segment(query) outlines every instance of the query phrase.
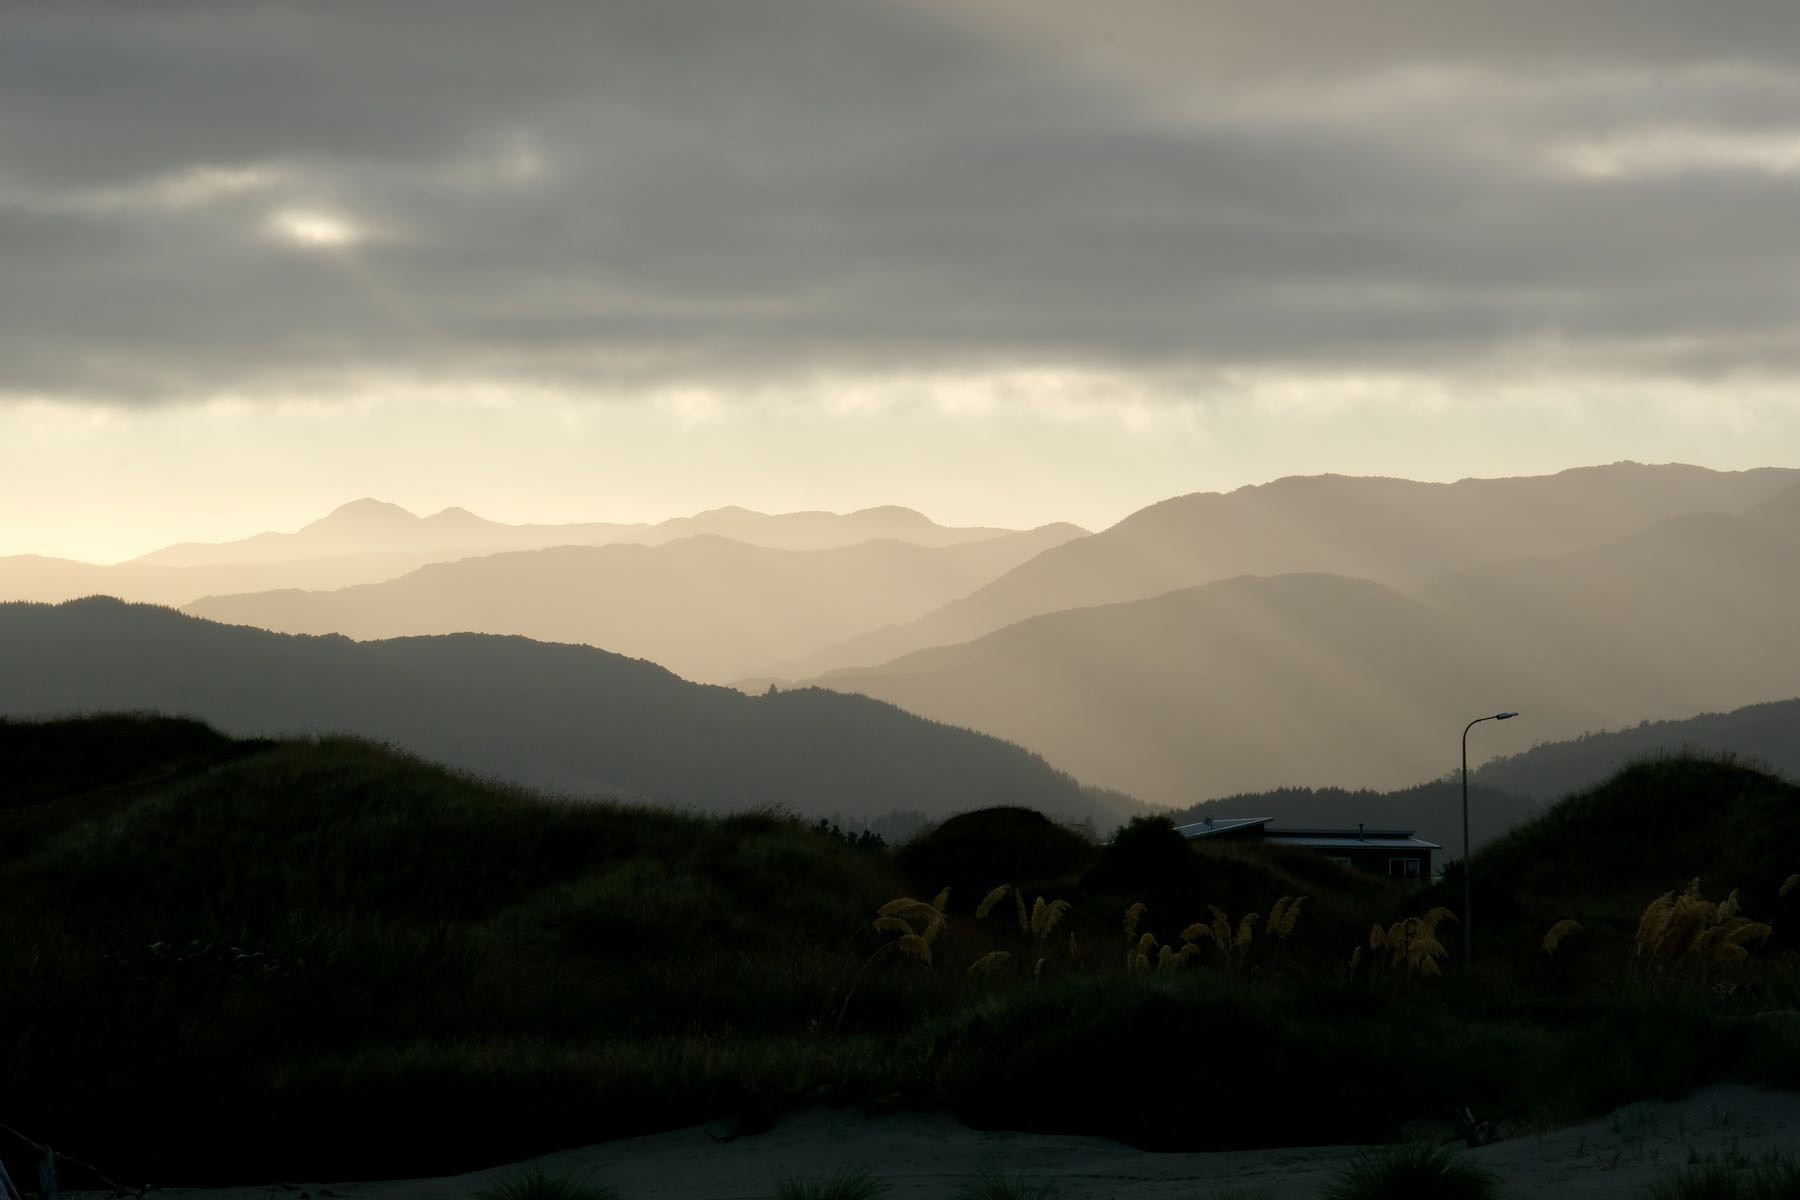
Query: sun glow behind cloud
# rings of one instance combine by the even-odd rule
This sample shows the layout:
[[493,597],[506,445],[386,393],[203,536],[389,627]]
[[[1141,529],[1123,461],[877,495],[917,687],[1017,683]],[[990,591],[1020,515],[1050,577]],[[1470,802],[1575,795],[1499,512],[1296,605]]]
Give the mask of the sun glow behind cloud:
[[367,232],[346,217],[324,210],[292,208],[277,211],[269,217],[267,228],[272,235],[289,244],[306,249],[329,250],[345,249],[366,240]]

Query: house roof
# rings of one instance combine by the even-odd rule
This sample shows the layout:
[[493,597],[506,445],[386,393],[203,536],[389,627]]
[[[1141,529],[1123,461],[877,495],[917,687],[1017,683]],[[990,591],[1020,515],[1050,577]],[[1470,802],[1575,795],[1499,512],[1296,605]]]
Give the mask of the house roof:
[[1374,828],[1319,828],[1315,827],[1267,828],[1272,817],[1252,818],[1215,818],[1178,826],[1177,830],[1189,839],[1232,834],[1258,834],[1265,840],[1310,848],[1441,849],[1440,845],[1417,838],[1412,829]]
[[1411,849],[1441,849],[1441,845],[1423,840],[1411,835],[1393,836],[1384,831],[1366,834],[1360,837],[1353,833],[1324,835],[1311,831],[1303,831],[1300,836],[1290,836],[1284,831],[1265,831],[1265,839],[1282,844],[1316,848]]
[[1267,825],[1272,818],[1263,817],[1259,818],[1239,818],[1209,819],[1175,827],[1183,836],[1192,839],[1233,832],[1242,832]]

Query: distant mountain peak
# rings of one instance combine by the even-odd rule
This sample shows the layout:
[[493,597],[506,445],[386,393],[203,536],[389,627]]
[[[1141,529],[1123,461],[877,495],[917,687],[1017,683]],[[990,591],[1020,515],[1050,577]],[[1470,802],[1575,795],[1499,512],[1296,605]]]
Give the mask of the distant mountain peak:
[[922,513],[909,507],[898,505],[880,505],[857,510],[848,515],[854,517],[867,518],[878,517],[905,521],[911,523],[932,524],[931,520]]
[[370,521],[374,520],[397,521],[415,521],[420,519],[408,510],[398,505],[368,497],[364,497],[339,506],[315,525],[327,522]]
[[446,524],[462,524],[467,525],[488,523],[485,519],[460,506],[451,506],[429,516],[425,520]]
[[735,505],[729,505],[700,512],[694,515],[693,520],[749,520],[766,518],[769,514]]

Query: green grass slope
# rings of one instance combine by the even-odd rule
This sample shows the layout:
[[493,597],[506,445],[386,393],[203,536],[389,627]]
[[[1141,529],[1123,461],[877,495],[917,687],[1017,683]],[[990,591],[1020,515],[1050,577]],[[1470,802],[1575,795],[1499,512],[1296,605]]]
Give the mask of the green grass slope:
[[[904,884],[883,858],[854,852],[798,823],[753,815],[714,821],[636,807],[552,801],[496,787],[354,740],[237,745],[189,722],[111,719],[0,727],[5,766],[36,781],[0,809],[0,862],[9,896],[0,910],[0,1074],[9,1122],[128,1178],[236,1179],[467,1168],[538,1150],[728,1115],[767,1088],[771,1104],[849,1075],[872,1053],[869,1035],[820,1044],[803,1038],[839,983],[841,941]],[[879,1029],[899,1003],[877,979],[858,1017]]]
[[1489,925],[1499,919],[1527,952],[1549,924],[1564,917],[1602,925],[1611,937],[1632,937],[1640,913],[1651,898],[1699,878],[1704,893],[1716,901],[1739,888],[1746,914],[1772,922],[1784,943],[1800,930],[1785,927],[1800,921],[1800,888],[1785,898],[1778,896],[1785,879],[1800,871],[1800,786],[1727,759],[1680,755],[1644,761],[1628,767],[1598,785],[1547,807],[1541,815],[1477,852],[1473,863],[1476,903]]
[[[1800,1040],[1765,1037],[1763,1014],[1800,1002],[1792,954],[1775,947],[1729,972],[1651,978],[1621,948],[1558,957],[1499,943],[1471,979],[1451,954],[1439,978],[1352,954],[1373,922],[1394,922],[1436,900],[1302,853],[1193,848],[1159,820],[1138,821],[1104,849],[1080,844],[1028,813],[971,814],[905,854],[854,849],[799,822],[764,815],[697,817],[638,807],[556,801],[484,783],[357,740],[232,743],[190,723],[119,717],[0,728],[3,777],[30,781],[0,808],[0,1086],[8,1123],[135,1184],[431,1175],[494,1165],[547,1150],[715,1119],[752,1133],[785,1108],[819,1103],[942,1106],[983,1127],[1070,1131],[1185,1149],[1378,1141],[1467,1105],[1515,1133],[1733,1074],[1800,1081]],[[1604,795],[1573,800],[1477,860],[1487,913],[1512,889],[1524,911],[1485,927],[1511,938],[1592,891],[1600,915],[1688,873],[1735,875],[1757,903],[1792,839],[1792,787],[1736,768],[1700,764],[1620,777]],[[1158,971],[1159,951],[1216,902],[1234,923],[1296,893],[1311,897],[1291,938],[1253,921],[1249,940]],[[870,920],[895,895],[931,896],[951,871],[982,884],[951,895],[927,964]],[[983,919],[973,909],[988,883],[1024,882],[1072,905],[1054,932],[1021,928],[1011,899]],[[1644,820],[1629,852],[1592,852],[1622,816],[1668,817],[1697,797],[1718,827],[1700,838],[1672,820]],[[1153,936],[1148,969],[1128,969],[1126,950]],[[1121,921],[1132,900],[1149,904],[1128,936]]]

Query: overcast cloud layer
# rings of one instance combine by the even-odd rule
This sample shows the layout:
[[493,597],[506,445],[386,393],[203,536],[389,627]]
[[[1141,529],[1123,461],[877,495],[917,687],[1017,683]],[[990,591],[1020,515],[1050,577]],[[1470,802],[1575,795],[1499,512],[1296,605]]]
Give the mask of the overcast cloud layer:
[[1793,367],[1800,251],[1800,7],[1790,3],[1286,4],[910,4],[804,0],[381,4],[61,3],[13,12],[0,43],[0,351],[7,390],[143,401],[321,373],[395,370],[587,379],[740,378],[744,373],[1090,363],[1199,370],[1267,364],[1410,368],[1525,353],[1627,372],[1711,373]]
[[1030,0],[442,0],[432,3],[10,2],[0,32],[0,399],[126,406],[351,399],[377,386],[538,388],[571,405],[684,395],[702,406],[852,403],[872,381],[1052,379],[1059,395],[1103,379],[1141,407],[1261,399],[1328,407],[1401,389],[1450,405],[1484,387],[1602,389],[1612,405],[1718,404],[1794,445],[1789,390],[1800,356],[1800,13],[1792,1],[1566,0],[1389,3]]

